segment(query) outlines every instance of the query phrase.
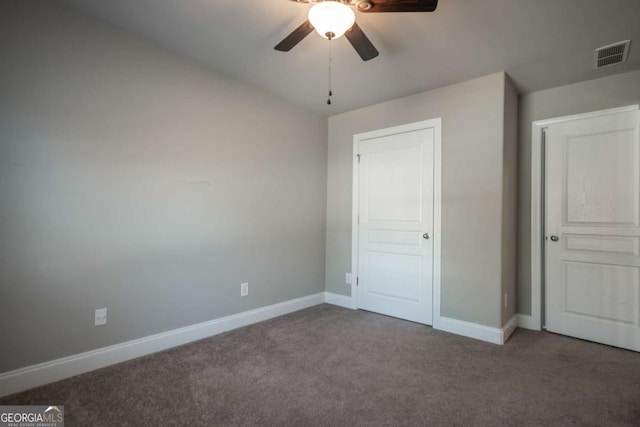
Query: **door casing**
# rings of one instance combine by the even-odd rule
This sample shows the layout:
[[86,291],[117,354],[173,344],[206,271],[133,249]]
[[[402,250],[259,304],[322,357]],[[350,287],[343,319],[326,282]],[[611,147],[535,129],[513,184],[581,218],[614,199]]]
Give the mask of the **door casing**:
[[351,270],[352,274],[351,295],[351,308],[358,309],[357,296],[358,264],[358,247],[359,229],[358,225],[359,207],[359,161],[360,143],[365,140],[424,129],[434,128],[434,217],[433,240],[433,322],[432,326],[436,329],[440,328],[441,265],[441,158],[442,122],[441,117],[418,122],[357,134],[353,138],[353,169],[352,202],[352,261]]

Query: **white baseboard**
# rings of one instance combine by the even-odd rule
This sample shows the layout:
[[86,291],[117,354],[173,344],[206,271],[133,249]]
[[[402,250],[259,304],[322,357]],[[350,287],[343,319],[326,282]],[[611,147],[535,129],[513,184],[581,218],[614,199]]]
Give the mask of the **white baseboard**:
[[539,331],[541,330],[540,325],[537,324],[534,320],[532,316],[523,314],[517,314],[517,326],[521,328]]
[[326,303],[346,308],[353,309],[353,305],[352,298],[348,296],[337,294],[330,292],[325,292],[325,301]]
[[249,325],[320,304],[325,303],[325,292],[311,295],[232,315],[193,325],[98,349],[34,365],[18,369],[0,374],[0,397],[43,385],[118,363],[219,334],[223,332]]
[[515,316],[511,318],[503,328],[497,328],[459,320],[441,316],[439,329],[443,331],[496,344],[502,345],[508,338],[516,327],[516,320]]
[[502,344],[504,344],[509,338],[515,330],[517,327],[517,315],[514,314],[507,323],[503,326],[501,330],[502,334]]

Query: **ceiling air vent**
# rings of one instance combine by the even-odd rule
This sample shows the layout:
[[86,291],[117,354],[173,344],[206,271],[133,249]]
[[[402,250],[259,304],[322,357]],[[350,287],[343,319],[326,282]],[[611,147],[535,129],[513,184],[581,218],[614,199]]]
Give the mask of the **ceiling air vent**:
[[627,59],[631,40],[626,40],[605,46],[596,49],[594,58],[595,68],[597,69],[620,63],[625,62]]

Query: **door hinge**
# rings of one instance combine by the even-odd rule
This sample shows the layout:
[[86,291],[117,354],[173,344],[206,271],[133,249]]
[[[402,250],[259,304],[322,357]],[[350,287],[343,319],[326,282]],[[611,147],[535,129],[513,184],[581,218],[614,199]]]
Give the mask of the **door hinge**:
[[359,215],[357,215],[357,224],[359,224]]
[[356,280],[356,285],[359,285],[359,278],[357,275]]
[[360,163],[360,160],[361,156],[362,155],[358,154],[357,153],[358,163]]

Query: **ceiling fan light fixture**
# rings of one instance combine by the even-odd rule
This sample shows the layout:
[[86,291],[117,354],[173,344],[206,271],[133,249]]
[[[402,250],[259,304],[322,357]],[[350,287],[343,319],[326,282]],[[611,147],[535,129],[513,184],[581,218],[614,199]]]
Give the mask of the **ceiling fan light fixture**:
[[308,18],[311,24],[314,28],[322,37],[335,39],[343,35],[348,29],[352,27],[355,21],[355,14],[349,6],[337,1],[324,1],[313,5],[309,11]]

